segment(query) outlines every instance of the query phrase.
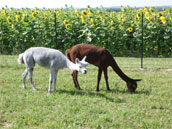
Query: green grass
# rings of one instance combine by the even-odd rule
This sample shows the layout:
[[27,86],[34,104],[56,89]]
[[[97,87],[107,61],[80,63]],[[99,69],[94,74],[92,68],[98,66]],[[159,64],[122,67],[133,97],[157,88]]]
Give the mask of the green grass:
[[70,70],[66,69],[59,70],[57,81],[57,91],[49,95],[48,90],[49,70],[38,66],[35,67],[33,79],[36,87],[39,91],[34,92],[28,80],[26,82],[27,89],[22,89],[22,80],[21,76],[24,71],[25,66],[17,63],[17,56],[0,56],[0,128],[47,128],[94,129],[98,129],[103,128],[108,129],[112,128],[125,129],[140,129],[138,128],[147,129],[154,129],[163,128],[168,129],[172,128],[172,70],[172,58],[144,58],[144,64],[145,70],[139,70],[140,66],[140,58],[115,58],[121,69],[129,76],[133,78],[139,78],[143,79],[138,84],[137,92],[133,94],[128,93],[125,82],[120,79],[113,70],[109,67],[108,72],[111,91],[106,91],[105,81],[103,75],[100,85],[100,92],[96,93],[97,75],[97,67],[90,65],[88,67],[88,73],[85,75],[79,73],[79,82],[82,89],[81,91],[75,89],[72,79]]

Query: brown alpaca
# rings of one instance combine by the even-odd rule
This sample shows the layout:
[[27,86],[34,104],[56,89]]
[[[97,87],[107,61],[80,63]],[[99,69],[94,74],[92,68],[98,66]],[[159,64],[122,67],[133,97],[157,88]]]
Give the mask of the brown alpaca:
[[[111,66],[116,73],[126,82],[128,89],[131,92],[135,92],[135,91],[137,87],[137,83],[135,82],[142,80],[140,79],[132,79],[128,77],[128,76],[123,73],[117,64],[113,57],[109,52],[109,51],[104,48],[103,48],[96,46],[88,44],[77,44],[70,49],[66,50],[66,55],[69,59],[70,60],[74,63],[75,62],[75,58],[79,58],[80,60],[85,56],[87,56],[86,61],[89,63],[94,65],[98,67],[98,72],[97,91],[99,91],[99,84],[101,79],[102,71],[104,72],[104,76],[106,83],[107,90],[110,90],[108,82],[108,78],[107,71],[108,66]],[[72,75],[75,86],[77,89],[81,89],[78,82],[77,77],[78,72],[77,71],[73,71]]]

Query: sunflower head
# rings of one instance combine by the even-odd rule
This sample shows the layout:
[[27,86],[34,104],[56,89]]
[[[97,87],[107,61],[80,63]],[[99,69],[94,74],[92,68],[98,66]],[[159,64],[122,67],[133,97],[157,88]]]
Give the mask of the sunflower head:
[[148,12],[145,13],[145,18],[148,19],[149,19],[150,16]]
[[160,12],[158,14],[159,17],[163,16],[163,14],[164,13]]
[[95,24],[93,18],[90,19],[92,25],[95,26]]
[[68,25],[70,23],[66,20],[65,19],[63,23],[66,25]]
[[128,30],[130,33],[133,32],[133,28],[131,27],[129,27]]
[[140,13],[138,12],[137,11],[136,20],[139,20],[140,18]]
[[76,8],[75,11],[74,11],[77,16],[78,16],[78,10]]
[[152,7],[150,8],[149,9],[150,12],[154,12]]
[[145,6],[144,11],[145,13],[149,11],[148,10]]
[[12,21],[9,15],[7,18],[7,20],[8,24],[12,24]]
[[165,23],[167,22],[164,16],[161,16],[160,18],[163,24],[167,24]]
[[85,10],[84,10],[81,12],[83,16],[88,16],[88,12]]
[[143,9],[141,7],[139,10],[139,13],[142,13],[143,11]]
[[70,24],[66,24],[65,27],[67,30],[72,27]]
[[22,20],[23,24],[28,24],[29,20],[28,22],[28,16],[27,15],[23,15]]

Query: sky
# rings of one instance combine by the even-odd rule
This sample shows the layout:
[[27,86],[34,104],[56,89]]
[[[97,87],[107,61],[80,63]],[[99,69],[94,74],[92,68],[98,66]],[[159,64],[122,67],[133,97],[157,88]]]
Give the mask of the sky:
[[88,4],[89,5],[93,8],[96,7],[108,7],[117,6],[121,6],[121,5],[125,7],[125,6],[129,5],[130,7],[134,7],[134,6],[138,7],[151,6],[172,6],[172,0],[0,0],[0,8],[3,7],[7,6],[6,5],[10,8],[10,7],[17,8],[24,8],[29,7],[27,8],[32,8],[36,7],[41,8],[45,7],[46,8],[58,8],[65,7],[65,3],[66,4],[70,7],[71,5],[76,8],[86,8]]

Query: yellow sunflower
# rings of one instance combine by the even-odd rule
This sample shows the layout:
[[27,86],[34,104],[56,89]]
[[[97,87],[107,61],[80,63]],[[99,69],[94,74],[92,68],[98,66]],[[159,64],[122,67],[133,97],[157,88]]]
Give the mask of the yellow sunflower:
[[145,13],[145,18],[148,19],[149,19],[150,16],[148,12]]
[[70,24],[66,24],[65,27],[67,30],[72,27]]
[[45,20],[49,19],[48,18],[47,14],[45,13],[43,13],[44,19]]
[[121,11],[124,12],[126,10],[123,8],[121,8]]
[[2,13],[5,17],[6,15],[6,10],[2,10]]
[[160,12],[158,14],[159,17],[163,16],[163,14],[164,13]]
[[155,18],[156,16],[156,15],[153,11],[152,14]]
[[7,18],[7,20],[8,24],[12,24],[12,21],[9,15]]
[[131,27],[129,27],[128,30],[130,33],[133,32],[133,28]]
[[152,7],[148,9],[150,10],[148,11],[153,12],[153,8]]
[[19,17],[21,16],[17,15],[15,17],[17,22],[19,22]]
[[88,12],[85,10],[84,10],[81,12],[83,16],[88,16]]
[[95,26],[95,24],[93,18],[90,19],[92,25]]
[[105,21],[103,17],[101,15],[100,17],[102,22],[104,22]]
[[54,11],[57,17],[58,14],[58,11],[57,10]]
[[35,12],[32,12],[32,18],[35,18],[36,15]]
[[99,10],[98,9],[97,14],[101,14],[101,11]]
[[75,9],[75,15],[79,16],[78,15],[78,11],[79,10]]
[[63,23],[66,25],[70,23],[66,20],[65,19]]
[[143,11],[142,7],[141,9],[140,7],[139,12],[142,13]]
[[140,18],[140,13],[138,11],[137,14],[136,19],[139,20]]
[[27,24],[28,22],[27,16],[25,15],[23,15],[22,20],[23,24]]
[[114,23],[113,20],[111,20],[110,24],[112,27]]
[[167,22],[164,16],[161,16],[160,18],[163,24],[167,24],[165,23]]
[[144,11],[144,12],[148,12],[148,10],[145,6]]
[[80,16],[82,23],[86,22],[85,21],[84,17],[82,16]]

